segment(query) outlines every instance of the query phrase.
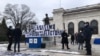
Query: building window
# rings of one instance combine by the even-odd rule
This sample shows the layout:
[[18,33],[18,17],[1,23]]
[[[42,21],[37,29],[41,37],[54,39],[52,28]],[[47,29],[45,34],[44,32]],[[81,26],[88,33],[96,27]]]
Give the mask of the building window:
[[83,29],[85,22],[84,21],[80,21],[78,25],[78,32]]
[[68,25],[68,34],[74,34],[74,23],[72,22],[71,21]]
[[90,24],[90,25],[93,29],[93,34],[98,34],[98,22],[96,20],[92,20]]

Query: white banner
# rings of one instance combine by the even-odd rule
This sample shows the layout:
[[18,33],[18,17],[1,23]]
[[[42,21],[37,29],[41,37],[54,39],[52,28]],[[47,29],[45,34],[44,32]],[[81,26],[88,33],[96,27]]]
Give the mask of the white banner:
[[38,30],[54,30],[55,29],[55,25],[54,24],[52,25],[34,25],[32,26],[36,28],[33,29]]
[[61,36],[62,31],[60,30],[55,30],[55,25],[54,24],[52,25],[38,25],[32,26],[35,28],[31,29],[31,31],[24,36],[28,37],[48,37]]

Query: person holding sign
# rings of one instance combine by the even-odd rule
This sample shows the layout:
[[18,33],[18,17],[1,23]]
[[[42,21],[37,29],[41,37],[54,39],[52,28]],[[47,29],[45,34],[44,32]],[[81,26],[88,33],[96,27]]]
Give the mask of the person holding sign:
[[69,36],[66,32],[66,31],[65,29],[61,35],[62,37],[62,42],[61,40],[62,45],[62,49],[64,49],[64,45],[68,48],[66,49],[70,49],[68,45],[68,36]]

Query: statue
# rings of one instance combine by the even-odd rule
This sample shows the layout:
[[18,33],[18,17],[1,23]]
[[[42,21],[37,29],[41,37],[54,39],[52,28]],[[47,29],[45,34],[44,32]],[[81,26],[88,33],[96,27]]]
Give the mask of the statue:
[[[44,21],[44,25],[49,25],[50,23],[49,24],[49,19],[48,14],[45,14],[46,17],[45,17],[43,21]],[[48,37],[44,37],[43,40],[49,41],[51,39]]]
[[46,18],[44,19],[44,23],[45,25],[49,25],[50,23],[49,24],[49,19],[48,14],[45,14]]

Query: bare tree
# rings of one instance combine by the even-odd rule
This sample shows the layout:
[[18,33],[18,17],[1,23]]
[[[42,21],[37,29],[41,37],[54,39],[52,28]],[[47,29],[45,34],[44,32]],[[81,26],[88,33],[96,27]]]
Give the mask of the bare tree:
[[5,8],[4,14],[5,14],[8,20],[9,18],[12,22],[15,27],[17,23],[18,24],[19,23],[21,27],[22,31],[24,29],[29,21],[32,21],[35,15],[35,14],[31,12],[29,7],[28,6],[23,4],[20,6],[17,4],[13,5],[9,4],[7,4]]

